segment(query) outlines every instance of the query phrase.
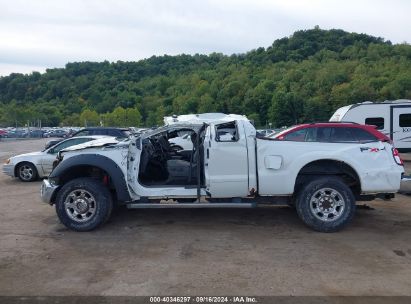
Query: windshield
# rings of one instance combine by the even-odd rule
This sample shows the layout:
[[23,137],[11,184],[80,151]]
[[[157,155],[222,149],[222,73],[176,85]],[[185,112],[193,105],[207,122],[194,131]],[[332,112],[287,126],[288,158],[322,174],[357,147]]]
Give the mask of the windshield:
[[293,126],[288,128],[287,128],[278,133],[277,132],[274,136],[270,136],[270,138],[277,138],[286,133],[297,128],[297,126]]
[[86,142],[92,141],[95,139],[91,138],[73,138],[66,140],[59,143],[55,145],[48,150],[48,152],[52,154],[57,153],[62,150],[69,147],[76,145],[82,144]]

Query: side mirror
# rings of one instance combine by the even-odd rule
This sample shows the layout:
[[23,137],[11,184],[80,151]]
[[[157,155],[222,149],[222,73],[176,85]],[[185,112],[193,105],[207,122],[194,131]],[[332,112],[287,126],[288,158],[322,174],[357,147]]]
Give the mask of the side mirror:
[[51,149],[46,152],[49,154],[54,154],[54,152],[55,154],[54,149]]

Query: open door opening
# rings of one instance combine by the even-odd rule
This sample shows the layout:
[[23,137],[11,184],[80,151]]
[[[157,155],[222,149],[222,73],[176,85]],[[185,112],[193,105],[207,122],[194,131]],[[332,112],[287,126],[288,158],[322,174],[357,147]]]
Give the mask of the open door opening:
[[204,133],[201,128],[190,128],[187,127],[183,128],[167,130],[154,134],[143,139],[138,178],[141,185],[150,187],[157,186],[175,186],[196,187],[204,183],[203,165],[203,151]]

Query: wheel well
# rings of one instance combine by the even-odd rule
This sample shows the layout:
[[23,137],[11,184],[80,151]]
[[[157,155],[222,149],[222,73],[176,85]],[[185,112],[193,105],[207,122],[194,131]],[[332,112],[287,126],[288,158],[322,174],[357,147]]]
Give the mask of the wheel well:
[[294,192],[298,190],[302,185],[311,180],[314,176],[318,176],[331,175],[338,176],[351,188],[353,192],[356,196],[360,195],[361,191],[361,184],[359,176],[353,168],[347,164],[341,161],[331,160],[319,160],[308,163],[299,171],[296,180]]
[[22,161],[18,163],[14,166],[14,176],[17,177],[18,177],[18,168],[23,164],[29,164],[33,166],[34,166],[34,167],[36,170],[37,172],[37,168],[32,162],[26,161]]
[[109,174],[104,170],[98,167],[89,165],[81,165],[75,166],[70,168],[63,173],[59,177],[58,184],[63,185],[72,180],[81,177],[90,177],[94,179],[102,181],[115,195],[115,187],[113,183]]

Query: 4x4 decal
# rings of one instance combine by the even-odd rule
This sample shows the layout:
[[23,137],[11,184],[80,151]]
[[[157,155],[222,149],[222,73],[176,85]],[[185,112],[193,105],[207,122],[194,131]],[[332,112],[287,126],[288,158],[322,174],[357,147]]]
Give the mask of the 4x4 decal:
[[362,152],[366,151],[371,152],[377,152],[385,150],[385,147],[381,149],[379,148],[362,147],[361,147],[360,146],[360,151]]

